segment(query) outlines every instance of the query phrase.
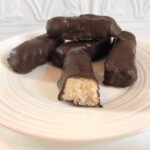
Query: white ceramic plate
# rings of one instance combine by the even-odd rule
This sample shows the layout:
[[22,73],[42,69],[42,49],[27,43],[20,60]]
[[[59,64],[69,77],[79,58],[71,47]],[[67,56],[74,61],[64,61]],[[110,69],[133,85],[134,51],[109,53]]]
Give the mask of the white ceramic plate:
[[1,43],[0,46],[0,124],[19,132],[38,137],[59,141],[72,142],[82,142],[104,140],[118,138],[137,133],[142,130],[149,128],[150,124],[150,47],[138,41],[136,65],[138,69],[138,80],[133,86],[126,88],[120,88],[106,87],[102,85],[103,75],[103,62],[98,62],[93,65],[97,76],[100,81],[100,86],[101,102],[104,107],[102,108],[88,108],[78,107],[57,100],[58,90],[56,84],[61,74],[61,70],[52,66],[50,63],[39,67],[32,71],[32,72],[25,75],[15,74],[8,66],[6,59],[10,50],[17,45],[22,42],[42,33],[43,31],[34,32],[16,36]]
[[0,138],[0,148],[3,150],[12,150],[12,149],[8,147],[7,143],[6,143],[2,140]]

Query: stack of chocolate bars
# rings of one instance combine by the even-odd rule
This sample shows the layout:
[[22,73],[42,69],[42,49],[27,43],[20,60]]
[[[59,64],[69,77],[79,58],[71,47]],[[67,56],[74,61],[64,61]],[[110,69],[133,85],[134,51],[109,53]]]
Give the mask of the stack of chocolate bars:
[[98,81],[95,76],[92,66],[92,61],[97,61],[105,57],[106,59],[104,65],[104,84],[116,87],[125,87],[130,86],[136,81],[137,77],[137,72],[135,64],[136,40],[135,36],[131,33],[126,31],[122,31],[119,26],[113,18],[106,16],[101,16],[90,14],[82,15],[76,17],[56,17],[48,20],[46,28],[47,33],[25,42],[13,49],[10,53],[8,58],[8,62],[13,70],[19,73],[28,73],[36,67],[45,63],[51,61],[54,66],[58,67],[63,69],[63,73],[58,81],[58,87],[60,91],[58,95],[58,99],[60,100],[72,102],[74,104],[80,106],[101,106],[100,102],[99,85]]

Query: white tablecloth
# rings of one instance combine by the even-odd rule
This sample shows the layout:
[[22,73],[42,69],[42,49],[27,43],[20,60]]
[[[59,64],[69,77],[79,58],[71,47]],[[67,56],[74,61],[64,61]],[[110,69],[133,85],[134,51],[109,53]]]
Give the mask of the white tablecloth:
[[[132,149],[137,150],[150,150],[150,131],[136,135],[131,137],[127,137],[125,138],[112,141],[103,142],[80,144],[71,144],[53,143],[50,141],[46,141],[39,139],[33,138],[23,135],[16,133],[5,128],[1,126],[0,127],[0,150],[78,150],[76,149],[84,150],[128,150]],[[149,42],[150,44],[150,31],[144,30],[145,29],[136,31],[138,30],[133,31],[136,35],[145,41]],[[3,36],[2,37],[1,35],[0,40],[8,38],[9,37]]]

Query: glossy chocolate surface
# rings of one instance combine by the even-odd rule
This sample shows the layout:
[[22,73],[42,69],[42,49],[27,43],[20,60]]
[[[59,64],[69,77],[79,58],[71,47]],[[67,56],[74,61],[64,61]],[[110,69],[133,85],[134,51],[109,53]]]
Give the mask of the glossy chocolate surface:
[[46,28],[47,29],[47,33],[53,38],[71,39],[78,40],[88,40],[99,39],[103,38],[114,37],[118,36],[121,32],[121,29],[114,19],[110,17],[106,16],[101,16],[90,14],[84,14],[86,15],[81,15],[77,17],[56,17],[49,20],[48,20]]
[[105,57],[109,52],[112,47],[111,40],[110,38],[106,39],[103,39],[95,41],[71,41],[63,44],[58,47],[57,48],[57,49],[52,52],[52,55],[51,60],[52,64],[56,66],[61,68],[63,66],[63,62],[65,57],[67,53],[67,52],[72,51],[79,51],[83,50],[89,53],[90,57],[91,57],[92,61],[96,61]]
[[[69,51],[66,56],[64,60],[63,68],[63,72],[59,80],[58,81],[58,86],[60,90],[60,92],[58,96],[58,99],[62,101],[61,96],[63,93],[66,80],[70,77],[78,78],[82,77],[84,78],[91,79],[97,82],[98,85],[98,80],[96,78],[93,70],[92,65],[91,59],[88,53],[82,50],[83,51]],[[97,93],[98,95],[100,94],[98,93]]]
[[46,34],[39,36],[33,39],[26,41],[15,48],[11,51],[9,55],[8,62],[12,69],[15,71],[19,73],[26,73],[30,72],[30,71],[38,66],[43,64],[49,61],[50,57],[52,51],[63,42],[62,40],[58,40],[52,39]]
[[136,39],[134,35],[132,33],[124,31],[118,37],[114,43],[114,45],[105,63],[104,76],[104,84],[105,84],[118,87],[126,87],[131,85],[136,81],[137,77],[137,72],[135,64],[136,45]]

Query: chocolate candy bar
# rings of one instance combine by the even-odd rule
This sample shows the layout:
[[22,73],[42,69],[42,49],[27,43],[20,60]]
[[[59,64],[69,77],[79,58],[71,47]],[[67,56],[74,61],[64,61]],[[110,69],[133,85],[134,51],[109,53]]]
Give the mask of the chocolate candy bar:
[[136,43],[136,39],[134,35],[132,33],[124,31],[119,35],[117,39],[114,43],[114,45],[105,63],[104,71],[104,84],[105,84],[117,87],[126,87],[131,85],[136,81],[137,77],[137,72],[135,64]]
[[56,17],[49,20],[48,19],[46,30],[47,28],[47,33],[53,38],[71,39],[78,40],[88,40],[99,39],[103,38],[114,37],[118,36],[121,32],[121,29],[113,18],[106,16],[101,16],[89,14],[85,14],[87,15],[81,15],[78,17]]
[[51,53],[56,47],[63,43],[63,40],[60,40],[50,39],[48,35],[47,34],[43,34],[45,35],[42,35],[30,40],[23,43],[18,46],[11,51],[9,56],[8,61],[9,65],[11,66],[13,70],[19,73],[27,73],[29,72],[36,67],[45,63],[49,60]]
[[60,90],[58,97],[59,100],[68,101],[80,106],[100,106],[99,93],[99,89],[98,82],[94,74],[91,62],[91,59],[87,52],[83,51],[69,51],[66,56],[64,61],[63,68],[63,72],[58,82],[58,86]]
[[74,51],[79,51],[83,50],[89,53],[91,57],[92,61],[96,61],[106,56],[109,52],[112,46],[110,37],[109,39],[103,39],[95,41],[71,41],[63,44],[56,48],[57,49],[53,51],[51,56],[51,60],[52,64],[58,67],[62,67],[63,65],[63,61],[66,55],[66,54],[69,50]]

